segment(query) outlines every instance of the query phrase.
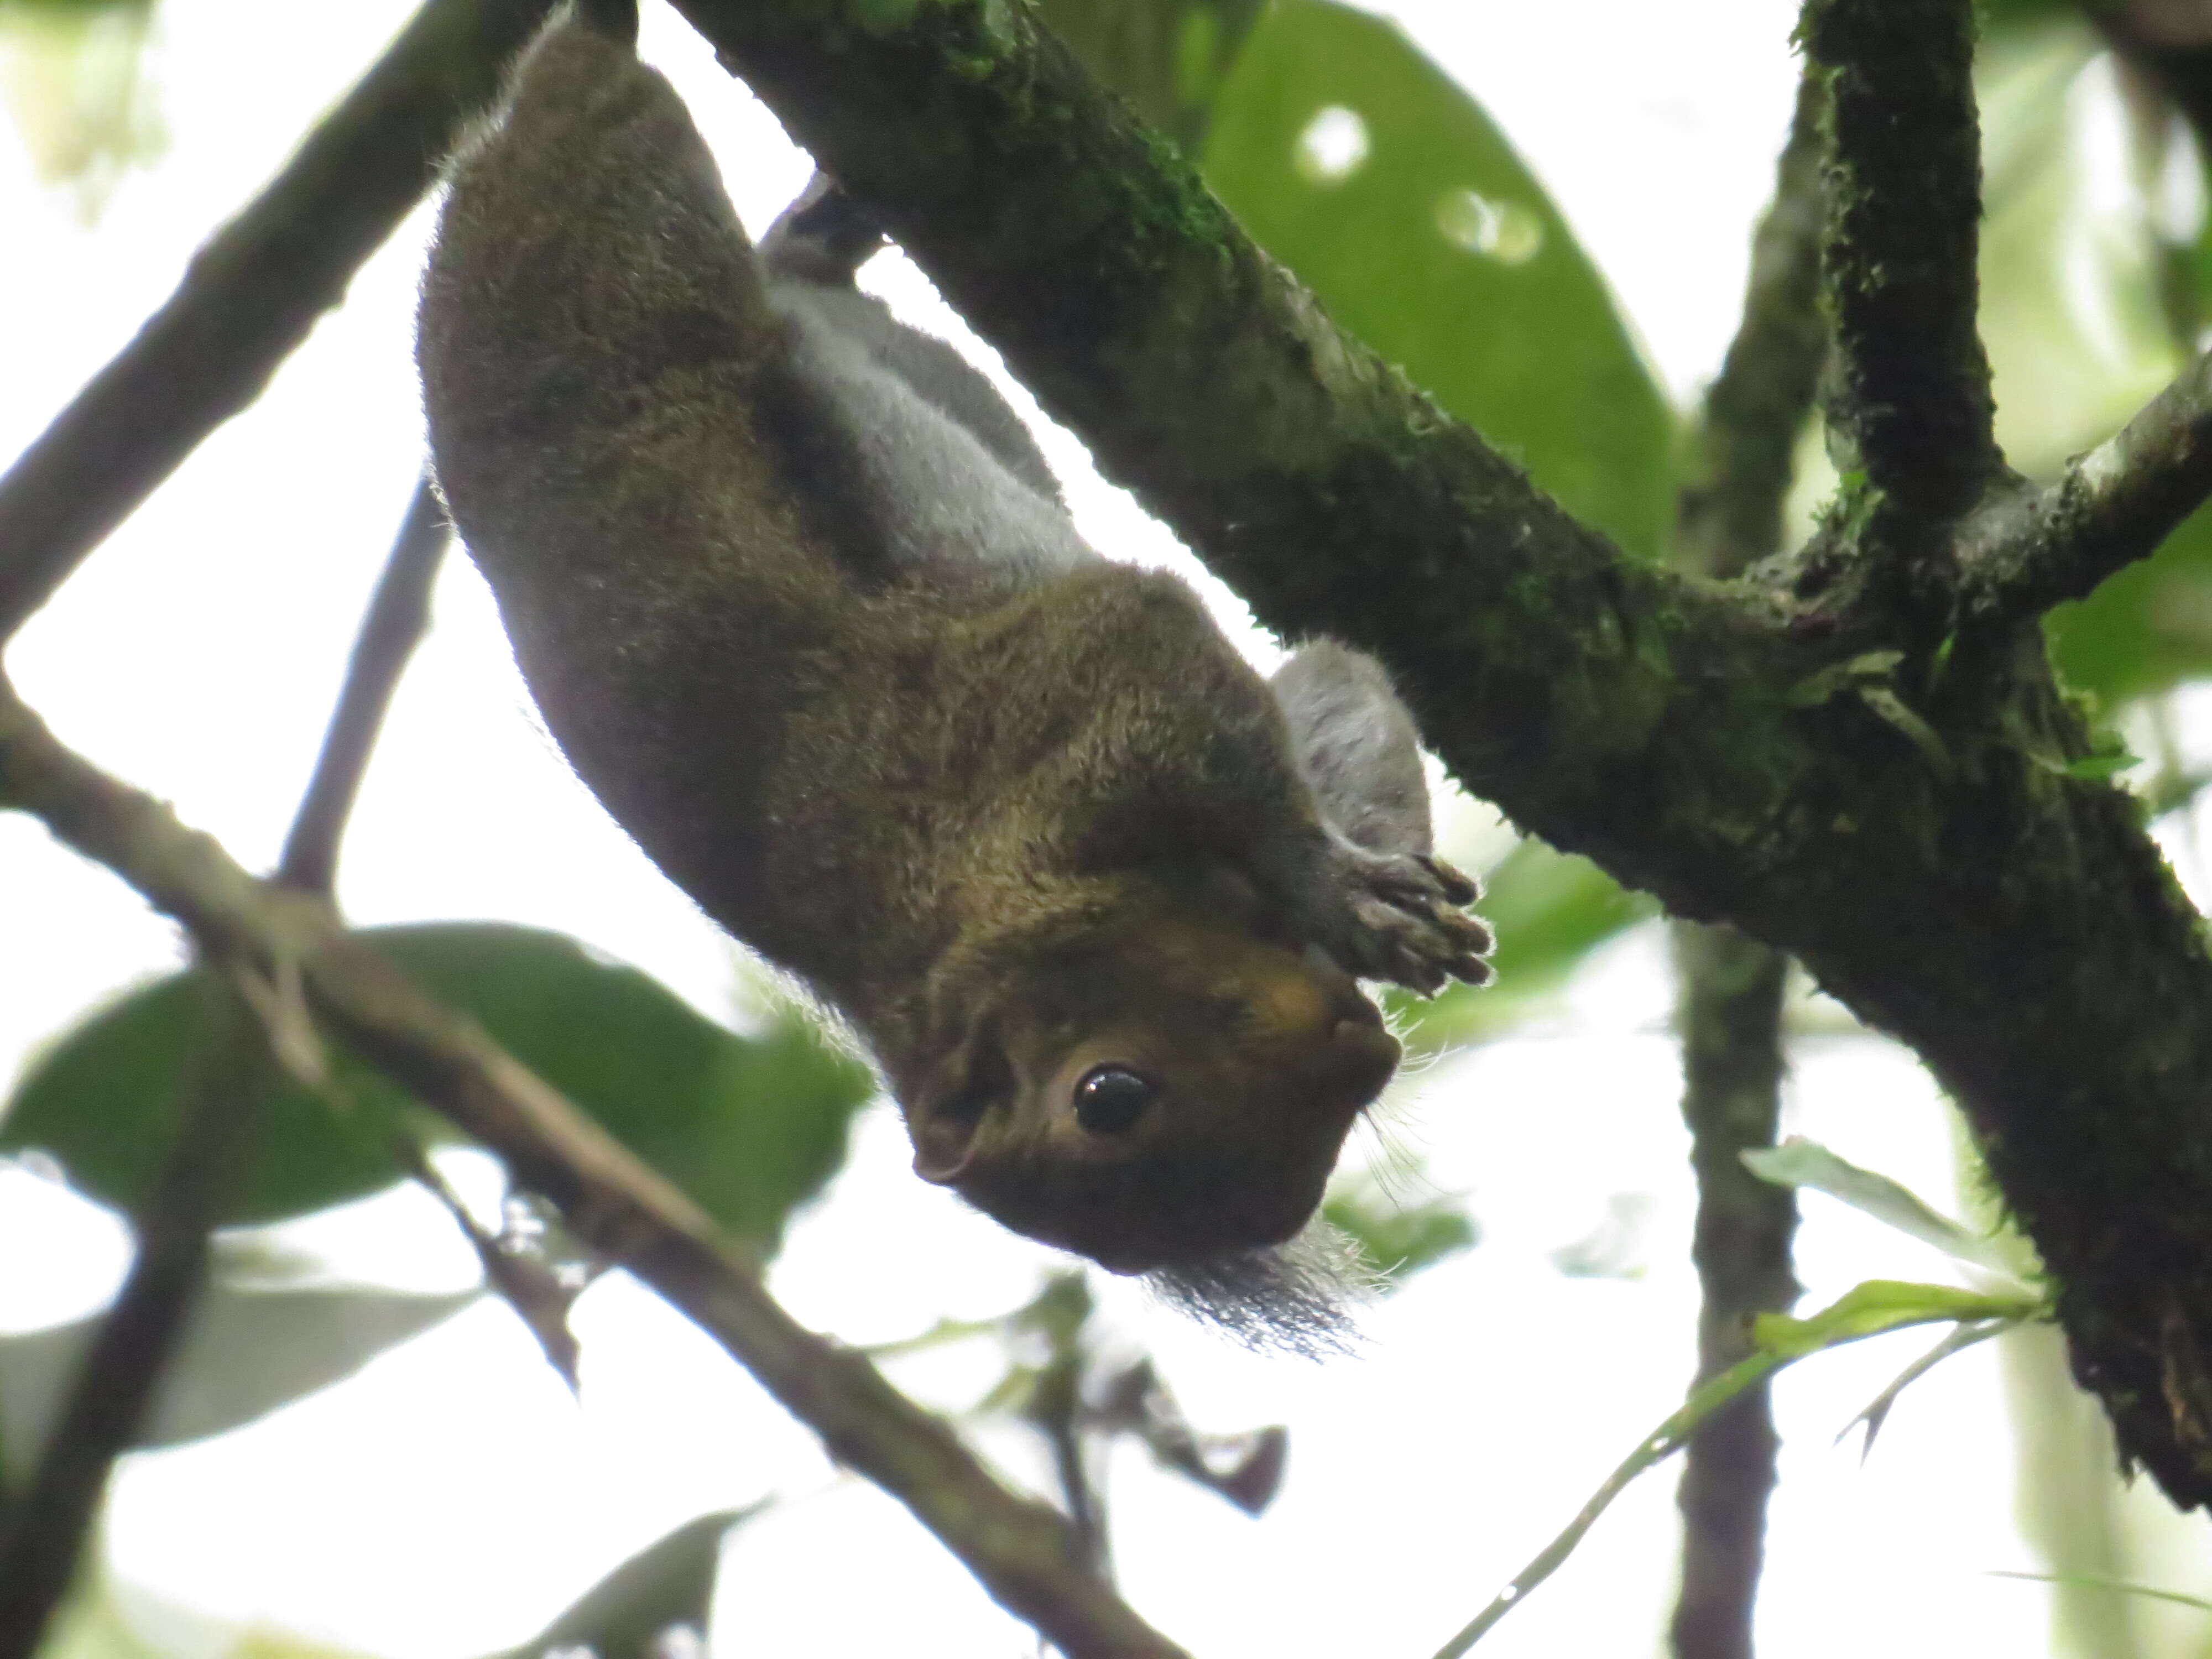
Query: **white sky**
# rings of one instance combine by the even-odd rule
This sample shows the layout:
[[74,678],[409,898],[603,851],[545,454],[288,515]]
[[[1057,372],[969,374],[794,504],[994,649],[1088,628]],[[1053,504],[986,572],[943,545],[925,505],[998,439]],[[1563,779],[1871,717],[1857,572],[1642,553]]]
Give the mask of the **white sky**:
[[[1244,1356],[1102,1280],[1116,1327],[1150,1347],[1200,1426],[1292,1425],[1291,1475],[1277,1510],[1257,1524],[1124,1453],[1113,1467],[1116,1553],[1130,1598],[1201,1655],[1425,1654],[1474,1613],[1679,1397],[1691,1365],[1690,1202],[1660,945],[1648,933],[1613,949],[1540,1030],[1404,1081],[1388,1108],[1388,1138],[1426,1154],[1437,1189],[1468,1194],[1486,1242],[1375,1311],[1362,1357],[1315,1365]],[[738,1538],[722,1584],[724,1651],[1018,1655],[1034,1646],[894,1504],[827,1469],[817,1450],[696,1332],[617,1282],[583,1303],[584,1401],[571,1401],[502,1310],[483,1306],[378,1361],[365,1376],[229,1437],[133,1462],[121,1480],[111,1534],[132,1616],[182,1653],[217,1656],[257,1621],[375,1653],[456,1658],[520,1639],[618,1554],[695,1510],[778,1492],[792,1501]],[[425,220],[417,214],[249,414],[217,433],[22,635],[8,668],[66,739],[167,798],[252,866],[271,862],[420,454],[408,325]],[[1512,132],[1615,284],[1668,386],[1685,398],[1713,370],[1734,324],[1751,217],[1765,196],[1795,80],[1783,0],[1656,7],[1630,0],[1404,0],[1395,13]],[[535,728],[481,584],[457,559],[439,589],[437,626],[402,690],[348,843],[342,896],[357,921],[492,916],[562,928],[647,968],[712,1012],[733,996],[728,948],[599,813]],[[1867,1466],[1831,1437],[1930,1338],[1908,1334],[1805,1366],[1780,1384],[1786,1450],[1760,1637],[1791,1657],[2047,1651],[2045,1591],[1984,1574],[2041,1565],[2012,1529],[2014,1449],[1994,1348],[1956,1360],[1910,1393]],[[260,185],[297,135],[385,43],[403,8],[165,0],[156,61],[171,146],[160,165],[127,178],[90,234],[1,143],[0,456],[24,445],[171,289],[191,247]],[[775,1283],[799,1317],[856,1341],[1018,1303],[1053,1261],[911,1179],[895,1122],[878,1112],[833,1198],[799,1225]],[[0,1079],[87,1005],[177,959],[168,927],[20,817],[0,821]],[[1659,1652],[1674,1569],[1671,1470],[1635,1488],[1485,1653]],[[1800,1051],[1787,1126],[1949,1202],[1950,1132],[1919,1069],[1885,1044],[1832,1038]],[[122,1260],[112,1227],[20,1178],[0,1180],[0,1328],[48,1323],[97,1299]],[[769,118],[657,8],[646,41],[691,99],[750,224],[762,226],[806,171]],[[1800,1243],[1809,1306],[1867,1277],[1942,1277],[1942,1260],[1816,1197]],[[397,1199],[323,1238],[354,1270],[452,1277],[459,1248],[424,1202]],[[1173,544],[1055,435],[1049,443],[1089,534],[1110,552],[1172,559]],[[1646,1200],[1640,1279],[1567,1279],[1548,1253],[1592,1232],[1620,1194]],[[939,1405],[970,1401],[993,1380],[973,1355],[908,1363],[898,1378]],[[2203,1589],[2205,1566],[2137,1495],[2164,1583]],[[927,326],[957,327],[912,270],[880,261],[874,279]],[[1033,1477],[1036,1459],[1016,1439],[984,1443]],[[2202,1635],[2182,1609],[2142,1617]]]

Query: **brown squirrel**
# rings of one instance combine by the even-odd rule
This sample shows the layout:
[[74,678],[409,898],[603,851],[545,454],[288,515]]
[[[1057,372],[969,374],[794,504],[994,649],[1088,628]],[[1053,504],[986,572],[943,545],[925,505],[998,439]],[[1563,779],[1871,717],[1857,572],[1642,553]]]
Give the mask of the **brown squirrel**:
[[854,270],[884,242],[876,220],[820,177],[754,250],[679,98],[634,55],[635,0],[599,0],[556,19],[518,65],[503,114],[457,159],[422,287],[418,351],[436,477],[454,522],[492,587],[533,696],[570,763],[652,858],[720,924],[812,987],[865,1039],[904,1114],[918,1169],[1019,1231],[1166,1285],[1249,1336],[1328,1325],[1327,1299],[1279,1246],[1308,1223],[1351,1126],[1389,1078],[1399,1052],[1355,975],[1421,990],[1489,977],[1474,884],[1434,857],[1414,726],[1373,661],[1328,641],[1307,644],[1267,683],[1238,656],[1182,581],[1101,558],[1080,540],[1030,434],[983,376],[854,286]]

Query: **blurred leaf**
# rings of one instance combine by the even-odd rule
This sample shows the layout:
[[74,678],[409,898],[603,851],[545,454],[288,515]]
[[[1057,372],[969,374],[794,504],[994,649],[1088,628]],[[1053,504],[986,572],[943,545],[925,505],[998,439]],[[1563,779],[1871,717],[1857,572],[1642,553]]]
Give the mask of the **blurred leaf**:
[[[2091,122],[2118,123],[2119,115],[2078,95],[2101,42],[2075,8],[2014,5],[1999,10],[1984,40],[1977,83],[1984,116],[1986,220],[1982,240],[1980,325],[1994,372],[1998,436],[2012,464],[2032,477],[2049,480],[2066,459],[2106,440],[2176,374],[2183,362],[2161,289],[2166,261],[2149,213],[2130,191],[2113,191],[2110,162],[2099,161],[2112,137]],[[2212,514],[2198,513],[2177,530],[2155,556],[2108,580],[2086,601],[2057,607],[2045,623],[2054,659],[2065,682],[2109,706],[2212,671]]]
[[[135,1444],[156,1447],[223,1432],[349,1376],[378,1354],[438,1323],[477,1297],[477,1288],[434,1293],[324,1280],[312,1272],[289,1282],[272,1282],[255,1267],[240,1272],[227,1264],[228,1239],[219,1240],[216,1269],[197,1304],[180,1349],[164,1377]],[[0,1427],[19,1464],[27,1468],[37,1454],[102,1315],[64,1324],[0,1336]]]
[[2045,621],[2053,661],[2067,686],[2091,693],[2106,708],[2212,672],[2212,508],[2203,508],[2183,522],[2151,559],[2133,564],[2105,580],[2087,599],[2056,607]]
[[1566,507],[1643,557],[1659,556],[1670,523],[1672,416],[1601,279],[1550,199],[1479,105],[1390,23],[1325,0],[1278,0],[1253,30],[1215,106],[1204,162],[1209,182],[1259,242],[1316,291],[1336,319],[1521,464]]
[[639,1659],[659,1634],[672,1626],[705,1627],[723,1540],[729,1529],[763,1507],[758,1504],[701,1516],[681,1525],[617,1566],[531,1640],[491,1659],[526,1659],[557,1649],[587,1648],[602,1659]]
[[1794,1135],[1776,1147],[1747,1149],[1739,1154],[1743,1164],[1757,1176],[1775,1185],[1820,1190],[1956,1258],[2012,1279],[2017,1265],[2004,1244],[1974,1233],[1935,1210],[1899,1183],[1846,1161],[1820,1144]]
[[2012,1322],[2049,1316],[2049,1307],[2041,1297],[2027,1291],[1992,1295],[1940,1285],[1884,1280],[1864,1281],[1821,1312],[1802,1320],[1779,1314],[1759,1314],[1754,1320],[1753,1336],[1759,1351],[1786,1362],[1893,1330],[1930,1322],[1997,1321]]
[[[739,1238],[773,1254],[790,1210],[817,1192],[842,1161],[850,1115],[871,1091],[866,1067],[829,1046],[800,1012],[785,1009],[760,1036],[741,1039],[703,1018],[641,972],[594,957],[572,939],[541,931],[489,923],[439,923],[368,930],[365,937],[433,996],[477,1018],[492,1036],[679,1186]],[[0,1151],[40,1146],[60,1158],[76,1183],[103,1200],[129,1208],[153,1175],[173,1125],[174,1093],[167,1085],[189,1047],[198,1002],[186,975],[173,975],[131,994],[80,1027],[29,1070],[0,1123]],[[403,1173],[392,1147],[404,1124],[430,1141],[453,1139],[451,1131],[356,1060],[337,1058],[343,1111],[287,1082],[276,1091],[257,1172],[228,1222],[274,1219],[330,1205],[390,1183]]]
[[167,139],[142,67],[152,8],[150,0],[0,0],[0,91],[41,183],[72,189],[81,220],[90,223],[127,171],[159,155]]
[[1445,1258],[1473,1248],[1479,1234],[1461,1199],[1441,1198],[1417,1206],[1401,1206],[1370,1181],[1330,1194],[1322,1206],[1322,1218],[1357,1243],[1364,1266],[1393,1288]]
[[1586,858],[1561,853],[1533,838],[1523,842],[1486,877],[1486,898],[1479,908],[1497,931],[1496,981],[1487,988],[1455,986],[1427,1002],[1401,993],[1389,995],[1388,1005],[1411,1053],[1422,1054],[1489,1040],[1503,1034],[1561,988],[1592,950],[1659,912],[1656,899],[1625,890]]

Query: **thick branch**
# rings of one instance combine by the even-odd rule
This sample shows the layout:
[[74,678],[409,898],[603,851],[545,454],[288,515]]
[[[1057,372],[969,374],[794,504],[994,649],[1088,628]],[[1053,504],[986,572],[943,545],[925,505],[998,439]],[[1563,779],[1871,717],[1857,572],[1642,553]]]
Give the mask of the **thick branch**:
[[702,1212],[465,1020],[431,1001],[343,929],[321,899],[252,878],[210,837],[184,829],[161,803],[103,774],[66,748],[0,683],[0,805],[32,811],[75,849],[113,868],[157,907],[182,922],[210,955],[240,959],[270,973],[280,962],[295,962],[315,1012],[367,1057],[501,1156],[515,1180],[553,1201],[580,1240],[638,1276],[710,1334],[781,1402],[817,1431],[833,1455],[896,1495],[967,1565],[995,1598],[1070,1655],[1115,1659],[1180,1654],[1083,1567],[1078,1542],[1064,1516],[1008,1491],[968,1452],[948,1425],[894,1390],[863,1356],[799,1327],[764,1291],[755,1265],[720,1239]]
[[1967,509],[2001,464],[1993,435],[1990,372],[1976,328],[1978,232],[1981,213],[1978,136],[1972,82],[1973,27],[1972,0],[1807,0],[1800,30],[1808,63],[1827,82],[1832,145],[1826,185],[1831,221],[1825,264],[1838,349],[1830,419],[1847,458],[1840,465],[1862,467],[1876,489],[1923,517],[1948,518]]
[[418,483],[353,647],[346,677],[310,781],[290,829],[279,864],[278,878],[289,885],[327,896],[331,893],[343,836],[386,711],[403,672],[429,623],[429,597],[451,533],[442,506],[427,474]]
[[339,303],[351,275],[421,197],[462,126],[494,94],[502,64],[532,34],[550,0],[428,0],[384,57],[311,135],[270,185],[195,255],[178,290],[0,479],[0,643],[47,599],[70,571],[148,495],[211,429],[254,401],[276,365],[305,337],[320,313]]
[[2003,620],[2033,617],[2061,602],[2086,597],[2106,577],[2154,552],[2169,534],[2212,495],[2212,353],[2200,357],[2110,440],[2069,463],[2062,477],[2048,488],[2000,496],[1960,526],[1956,555],[1959,615],[1962,620]]
[[[1307,294],[1252,246],[1186,167],[1087,81],[1025,9],[977,0],[831,15],[812,0],[683,0],[683,9],[818,158],[890,217],[901,242],[1050,409],[1284,635],[1327,630],[1383,655],[1456,775],[1535,832],[1699,919],[1724,919],[1794,954],[1863,1018],[1911,1042],[1972,1114],[1998,1180],[2058,1281],[2077,1369],[2112,1410],[2123,1444],[2185,1504],[2212,1498],[2212,974],[2193,913],[2122,795],[2065,773],[2087,739],[2064,704],[1994,644],[1956,652],[1938,686],[1881,612],[1823,614],[1777,568],[1719,587],[1635,564],[1530,488],[1519,471],[1329,323]],[[1972,473],[1990,465],[1978,358],[1958,319],[1972,283],[1955,226],[1922,227],[1951,249],[1949,396]],[[1962,66],[1964,0],[1947,0],[1942,51],[1954,141],[1972,145]],[[1959,187],[1946,210],[1972,216],[1971,165],[1954,147],[1911,160]],[[1913,86],[1929,71],[1892,64]]]
[[72,1581],[116,1460],[132,1444],[204,1281],[211,1234],[227,1195],[244,1176],[256,1141],[257,1117],[240,1105],[256,1095],[246,1079],[266,1060],[258,1035],[227,989],[210,994],[219,1009],[211,1039],[180,1084],[185,1097],[174,1143],[136,1220],[137,1248],[131,1272],[79,1365],[72,1388],[44,1449],[32,1484],[0,1542],[0,1659],[30,1659]]

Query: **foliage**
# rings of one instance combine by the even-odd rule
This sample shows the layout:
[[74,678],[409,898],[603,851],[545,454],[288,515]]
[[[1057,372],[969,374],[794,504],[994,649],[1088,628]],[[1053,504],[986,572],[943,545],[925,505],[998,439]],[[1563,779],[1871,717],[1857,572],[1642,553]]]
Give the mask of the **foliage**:
[[[641,972],[595,957],[577,942],[540,931],[494,924],[441,923],[368,930],[367,936],[429,992],[477,1018],[494,1037],[692,1196],[733,1235],[772,1255],[791,1210],[817,1193],[843,1160],[848,1121],[870,1091],[865,1067],[828,1043],[798,1009],[783,1007],[759,1036],[738,1037],[703,1018]],[[137,1204],[163,1155],[178,1109],[173,1085],[201,1016],[196,973],[185,973],[133,993],[62,1041],[24,1079],[0,1124],[0,1150],[40,1149],[57,1158],[88,1194],[125,1209]],[[342,1055],[331,1102],[288,1081],[276,1089],[254,1180],[227,1218],[234,1223],[275,1220],[358,1196],[402,1177],[401,1139],[438,1141],[448,1132],[367,1065]]]

